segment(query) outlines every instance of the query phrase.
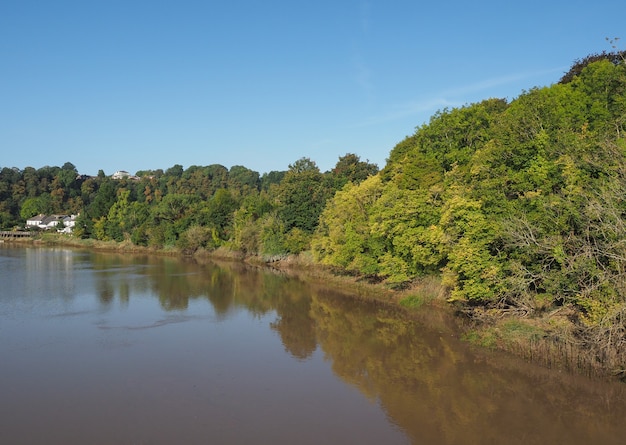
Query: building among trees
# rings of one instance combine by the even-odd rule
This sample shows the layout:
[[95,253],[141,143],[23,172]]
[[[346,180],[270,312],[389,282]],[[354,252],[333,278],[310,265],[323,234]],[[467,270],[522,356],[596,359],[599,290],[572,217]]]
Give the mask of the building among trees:
[[[26,220],[26,228],[35,228],[43,230],[57,229],[57,231],[64,233],[71,233],[75,225],[77,215],[48,215],[40,214]],[[61,228],[61,223],[64,227]]]

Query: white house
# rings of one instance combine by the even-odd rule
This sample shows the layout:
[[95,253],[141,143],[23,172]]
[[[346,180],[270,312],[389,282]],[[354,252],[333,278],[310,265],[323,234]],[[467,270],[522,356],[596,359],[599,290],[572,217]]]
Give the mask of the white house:
[[[75,224],[77,215],[45,215],[41,214],[26,220],[26,228],[36,228],[44,230],[56,229],[60,232],[67,233],[71,233]],[[58,229],[59,222],[63,222],[64,229]]]
[[39,215],[27,219],[26,224],[26,228],[30,227],[35,228],[35,227],[39,228],[43,223],[43,221],[46,217],[47,216],[43,214],[39,214]]
[[64,215],[49,215],[51,216],[47,216],[42,222],[42,225],[39,227],[45,230],[58,228],[60,222],[64,221],[63,220]]
[[125,178],[136,181],[140,179],[138,176],[132,175],[129,172],[121,170],[120,171],[116,171],[111,177],[112,179],[119,180]]
[[73,215],[67,216],[67,215],[63,217],[63,221],[64,227],[62,230],[58,230],[59,232],[66,233],[72,233],[74,227],[75,227],[77,215]]
[[129,172],[121,170],[122,171],[117,171],[112,175],[111,176],[112,179],[119,179],[126,178],[131,176]]

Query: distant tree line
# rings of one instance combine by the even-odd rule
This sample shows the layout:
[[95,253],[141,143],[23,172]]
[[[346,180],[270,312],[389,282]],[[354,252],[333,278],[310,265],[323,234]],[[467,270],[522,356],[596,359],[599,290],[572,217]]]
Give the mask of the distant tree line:
[[133,177],[114,179],[100,171],[96,177],[82,176],[69,161],[61,167],[26,168],[21,169],[4,167],[0,171],[0,226],[6,229],[23,225],[27,219],[38,214],[79,214],[74,232],[74,236],[99,240],[129,241],[137,245],[158,248],[178,248],[189,254],[201,248],[210,250],[223,246],[252,255],[278,256],[307,250],[321,212],[329,198],[348,183],[357,183],[378,172],[378,167],[354,154],[345,154],[331,171],[322,173],[314,161],[304,158],[297,160],[285,171],[273,171],[262,175],[239,164],[229,169],[221,165],[193,166],[185,169],[179,164],[164,170],[140,171]]

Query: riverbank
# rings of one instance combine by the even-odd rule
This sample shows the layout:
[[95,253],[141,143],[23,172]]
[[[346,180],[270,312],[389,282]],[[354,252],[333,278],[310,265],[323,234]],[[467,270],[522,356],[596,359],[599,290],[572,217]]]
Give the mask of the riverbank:
[[[374,278],[355,275],[320,265],[307,253],[268,262],[258,257],[244,257],[237,253],[226,250],[205,253],[210,258],[241,261],[262,267],[270,267],[290,274],[294,274],[313,283],[322,283],[326,286],[345,291],[358,298],[372,299],[399,307],[428,324],[432,322],[477,347],[506,352],[530,362],[550,369],[602,380],[626,380],[626,373],[623,360],[617,350],[609,348],[593,338],[582,322],[578,322],[580,315],[573,307],[564,306],[532,316],[526,312],[478,307],[473,307],[449,301],[449,291],[438,276],[427,276],[414,281],[401,290],[389,288]],[[424,316],[432,318],[435,313],[437,320],[427,320]]]
[[[305,254],[274,262],[270,266],[323,282],[332,287],[345,290],[367,299],[374,299],[398,306],[417,316],[426,312],[432,317],[432,308],[437,310],[437,325],[446,327],[464,340],[477,347],[506,352],[532,363],[554,370],[582,375],[593,379],[624,380],[626,373],[620,363],[621,358],[608,351],[604,351],[606,361],[602,361],[597,347],[584,337],[584,328],[574,322],[578,315],[573,308],[563,306],[555,310],[534,316],[514,311],[490,310],[479,307],[470,307],[449,301],[449,293],[438,276],[427,276],[413,282],[402,290],[394,290],[366,277],[352,275],[320,266]],[[449,326],[452,321],[455,327]],[[420,316],[420,321],[426,321]]]
[[178,249],[158,249],[134,245],[129,241],[121,242],[78,239],[63,234],[42,234],[31,239],[15,239],[7,242],[23,245],[59,246],[119,253],[191,257],[198,261],[219,261],[242,262],[255,267],[268,267],[289,275],[296,275],[314,285],[321,285],[348,293],[353,297],[393,305],[424,322],[430,322],[426,318],[434,313],[427,309],[437,309],[437,323],[477,347],[503,351],[548,368],[594,378],[624,380],[626,372],[621,359],[615,351],[604,349],[603,355],[598,352],[602,345],[593,343],[593,339],[585,337],[584,326],[576,323],[577,315],[574,309],[564,306],[536,317],[514,311],[490,310],[480,307],[470,307],[448,302],[448,292],[437,276],[425,277],[415,281],[402,290],[390,289],[373,278],[349,274],[317,264],[309,254],[274,258],[270,261],[256,256],[246,256],[241,253],[222,248],[213,251],[199,250],[192,255],[186,255]]

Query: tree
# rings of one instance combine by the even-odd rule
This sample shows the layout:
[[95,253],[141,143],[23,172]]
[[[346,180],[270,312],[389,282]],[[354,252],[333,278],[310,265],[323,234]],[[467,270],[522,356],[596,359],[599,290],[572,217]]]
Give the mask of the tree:
[[28,198],[22,203],[20,211],[20,216],[24,221],[34,216],[39,214],[44,213],[45,207],[44,209],[44,204],[40,198]]
[[188,254],[192,254],[201,248],[213,248],[217,247],[215,241],[220,241],[215,239],[217,236],[214,229],[197,225],[191,225],[188,229],[183,232],[180,237],[177,244],[179,248],[183,250],[184,253]]
[[314,161],[307,157],[302,157],[294,162],[293,164],[289,164],[289,172],[294,174],[298,174],[308,172],[320,173],[319,169]]
[[287,172],[285,171],[271,171],[268,173],[264,173],[261,178],[261,190],[268,191],[272,185],[278,185],[283,179]]
[[623,63],[626,56],[626,51],[616,51],[608,53],[604,51],[601,53],[590,54],[582,59],[577,59],[570,68],[568,72],[562,76],[562,77],[559,81],[560,84],[565,84],[571,82],[576,76],[580,75],[587,66],[596,62],[605,60],[615,65]]
[[384,241],[376,232],[372,230],[371,221],[373,207],[380,197],[383,191],[383,187],[379,176],[373,176],[357,185],[348,184],[329,201],[320,218],[320,224],[311,243],[312,252],[315,258],[323,264],[339,267],[351,271],[372,274],[380,273],[379,258],[384,252]]
[[284,255],[287,253],[287,249],[285,245],[285,237],[286,231],[285,226],[279,217],[274,212],[264,215],[260,220],[259,247],[259,252],[266,257],[271,258]]
[[238,204],[229,189],[219,189],[215,194],[202,208],[199,213],[197,220],[202,226],[207,226],[216,229],[218,236],[222,239],[226,240],[231,231],[234,212],[237,208]]
[[182,175],[184,170],[182,165],[178,164],[176,164],[166,170],[164,174],[164,175],[174,177],[179,179]]
[[287,231],[297,228],[311,234],[317,226],[319,217],[331,192],[323,183],[323,176],[315,163],[308,158],[302,158],[289,166],[289,170],[280,184],[277,191],[279,206],[279,215]]
[[441,191],[438,187],[431,190],[408,190],[398,187],[395,183],[391,182],[385,185],[382,195],[373,206],[371,214],[371,230],[384,239],[385,251],[385,257],[380,269],[381,274],[387,277],[387,282],[399,284],[428,273],[437,273],[445,262],[445,257],[439,249],[439,245],[442,235],[442,230],[438,225],[440,221],[442,202]]
[[66,171],[70,171],[76,174],[78,173],[76,168],[75,165],[70,162],[65,162],[61,168],[61,170]]
[[461,188],[454,188],[449,198],[444,205],[439,225],[443,232],[441,239],[440,250],[447,260],[446,265],[443,270],[443,279],[445,284],[452,288],[451,297],[454,300],[477,303],[488,304],[498,299],[504,289],[504,275],[500,257],[495,247],[498,241],[498,223],[484,214],[481,202],[467,198],[467,192]]
[[85,192],[90,189],[87,187],[93,187],[93,197],[83,195],[86,202],[90,202],[85,211],[90,218],[95,220],[107,215],[110,208],[117,199],[117,193],[118,183],[107,176],[89,184],[85,183],[86,191],[81,186],[81,191]]
[[257,194],[250,194],[244,197],[240,206],[233,214],[233,224],[232,245],[234,249],[250,254],[255,254],[259,253],[260,235],[259,223],[258,222],[263,216],[273,211],[273,207],[265,191]]
[[260,183],[260,177],[258,172],[249,169],[243,166],[237,165],[230,168],[228,175],[228,188],[233,192],[238,192],[242,194],[246,194],[253,190],[258,190]]
[[105,232],[108,238],[120,241],[131,236],[134,231],[146,221],[149,212],[147,204],[130,200],[130,190],[120,189],[118,195],[116,202],[112,205],[107,215],[105,227]]
[[331,173],[335,179],[335,183],[334,187],[338,190],[342,188],[347,182],[360,183],[369,177],[378,173],[378,166],[365,161],[361,161],[359,156],[355,154],[349,153],[341,157],[340,156],[337,163]]

